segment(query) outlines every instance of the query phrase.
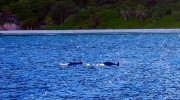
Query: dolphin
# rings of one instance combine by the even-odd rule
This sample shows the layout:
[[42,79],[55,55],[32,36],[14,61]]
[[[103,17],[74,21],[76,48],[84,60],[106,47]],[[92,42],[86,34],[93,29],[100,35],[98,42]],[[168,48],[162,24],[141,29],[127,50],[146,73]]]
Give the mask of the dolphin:
[[110,66],[115,65],[119,66],[119,61],[117,64],[110,62],[104,62],[103,64],[106,66]]
[[72,62],[68,63],[68,66],[77,65],[84,64],[81,62]]

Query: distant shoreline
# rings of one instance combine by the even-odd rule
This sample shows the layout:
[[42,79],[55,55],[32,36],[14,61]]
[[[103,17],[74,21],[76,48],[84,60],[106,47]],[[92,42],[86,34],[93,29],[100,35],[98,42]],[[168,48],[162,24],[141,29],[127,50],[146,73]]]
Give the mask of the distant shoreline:
[[75,34],[118,34],[135,33],[139,34],[137,33],[145,33],[143,34],[154,33],[180,33],[180,29],[94,29],[90,30],[12,30],[4,31],[0,31],[0,35],[51,35],[72,34],[72,35]]

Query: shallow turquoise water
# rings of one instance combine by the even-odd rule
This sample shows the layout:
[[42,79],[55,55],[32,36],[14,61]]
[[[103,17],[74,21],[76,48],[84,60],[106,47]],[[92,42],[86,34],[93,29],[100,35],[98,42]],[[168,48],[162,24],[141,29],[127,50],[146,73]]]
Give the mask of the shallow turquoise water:
[[[102,100],[107,99],[158,99],[180,99],[180,34],[134,34],[136,35],[129,34],[127,35],[79,35],[39,36],[0,36],[0,99],[7,99],[40,100],[71,99],[75,100],[78,99],[98,99]],[[60,63],[74,62],[72,61],[82,61],[86,64],[90,64],[91,66],[80,65],[74,66],[61,66]],[[110,61],[115,63],[120,62],[120,66],[107,66],[101,67],[95,65],[98,63],[104,62],[106,61]]]

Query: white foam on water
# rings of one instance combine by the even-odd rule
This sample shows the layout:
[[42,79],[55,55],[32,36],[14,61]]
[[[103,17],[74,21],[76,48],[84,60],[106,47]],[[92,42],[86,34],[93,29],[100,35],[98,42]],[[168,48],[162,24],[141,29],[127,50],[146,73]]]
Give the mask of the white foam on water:
[[99,64],[96,64],[96,66],[101,66],[99,67],[105,66],[105,65],[101,63],[97,63]]
[[83,65],[88,67],[92,65],[89,63],[86,64],[83,64]]
[[59,63],[60,66],[68,66],[68,63]]

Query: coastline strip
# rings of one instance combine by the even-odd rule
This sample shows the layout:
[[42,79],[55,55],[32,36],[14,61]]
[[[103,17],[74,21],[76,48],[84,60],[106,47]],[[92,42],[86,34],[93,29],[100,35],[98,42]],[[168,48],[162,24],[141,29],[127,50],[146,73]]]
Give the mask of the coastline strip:
[[95,30],[93,29],[91,30],[12,30],[4,31],[0,31],[1,35],[0,33],[1,36],[6,35],[61,35],[65,34],[67,35],[82,34],[125,34],[129,33],[130,34],[134,33],[136,34],[140,34],[145,33],[143,34],[154,33],[180,33],[180,29],[99,29]]

